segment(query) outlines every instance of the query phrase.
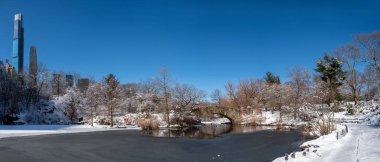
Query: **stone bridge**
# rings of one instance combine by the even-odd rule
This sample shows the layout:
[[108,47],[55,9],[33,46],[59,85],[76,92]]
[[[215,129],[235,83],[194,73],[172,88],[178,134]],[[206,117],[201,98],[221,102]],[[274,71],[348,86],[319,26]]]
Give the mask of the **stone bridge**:
[[230,120],[231,124],[236,124],[240,119],[239,111],[233,108],[216,106],[205,106],[201,107],[194,108],[193,111],[198,118],[208,117],[212,115],[217,114]]

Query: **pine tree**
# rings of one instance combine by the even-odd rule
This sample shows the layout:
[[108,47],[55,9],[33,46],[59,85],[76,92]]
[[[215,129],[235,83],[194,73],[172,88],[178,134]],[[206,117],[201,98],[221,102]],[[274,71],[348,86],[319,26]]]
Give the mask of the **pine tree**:
[[114,74],[109,74],[105,79],[106,95],[106,103],[108,114],[110,118],[110,124],[112,128],[114,124],[113,121],[113,119],[115,110],[117,107],[119,95],[120,95],[118,87],[119,87],[119,82]]
[[325,53],[323,60],[319,60],[317,63],[317,68],[314,70],[319,73],[319,78],[326,84],[326,88],[328,89],[329,96],[326,102],[329,106],[334,100],[341,100],[341,96],[339,92],[339,87],[342,86],[345,79],[345,74],[347,73],[343,70],[342,65],[342,63],[338,61],[338,59],[331,57],[326,54]]
[[277,84],[281,84],[281,82],[279,76],[274,75],[272,72],[267,72],[264,78],[265,82],[270,85]]

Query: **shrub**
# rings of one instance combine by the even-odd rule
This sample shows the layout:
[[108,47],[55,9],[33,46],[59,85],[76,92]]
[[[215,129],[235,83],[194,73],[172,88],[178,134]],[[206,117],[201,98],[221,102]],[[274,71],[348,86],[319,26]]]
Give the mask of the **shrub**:
[[311,127],[312,131],[317,131],[321,134],[319,135],[326,135],[332,132],[336,129],[336,125],[333,121],[333,115],[332,113],[328,113],[326,114],[322,114],[319,119],[311,123]]
[[138,121],[139,117],[134,115],[128,114],[124,116],[124,121],[125,125],[138,125]]
[[264,121],[263,117],[257,116],[253,118],[247,120],[246,124],[254,126],[256,126],[263,122]]
[[191,117],[184,117],[181,125],[184,126],[188,126],[195,125],[197,122],[198,121]]
[[140,119],[138,122],[138,126],[142,128],[140,129],[147,130],[151,130],[158,129],[159,127],[159,122],[155,119],[147,118],[149,119]]
[[103,125],[110,125],[111,124],[110,120],[109,120],[105,118],[102,118],[98,120],[98,124]]
[[353,108],[348,108],[347,110],[348,114],[353,115],[354,115],[355,111]]

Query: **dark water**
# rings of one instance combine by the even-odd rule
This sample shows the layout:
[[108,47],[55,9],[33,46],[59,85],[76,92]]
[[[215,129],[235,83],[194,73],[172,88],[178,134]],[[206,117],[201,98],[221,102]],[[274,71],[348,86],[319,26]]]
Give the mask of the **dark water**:
[[251,133],[259,131],[267,130],[271,130],[275,129],[275,127],[265,126],[257,126],[241,125],[219,124],[215,124],[213,125],[203,125],[184,128],[178,129],[173,128],[171,129],[147,130],[140,131],[142,135],[147,135],[155,137],[185,137],[197,139],[219,139],[225,137],[222,135],[233,133],[231,134],[242,133]]
[[[278,132],[258,127],[243,128],[239,127],[227,128],[228,132],[220,133],[222,129],[226,129],[227,127],[221,128],[201,127],[187,132],[177,133],[170,132],[171,137],[154,137],[146,135],[140,135],[148,133],[135,130],[126,130],[101,132],[36,136],[30,137],[8,138],[0,140],[0,161],[27,161],[31,162],[38,161],[103,161],[141,161],[164,162],[171,161],[176,162],[187,161],[191,162],[214,161],[229,161],[234,162],[245,161],[249,162],[262,161],[271,161],[277,157],[298,149],[303,140],[302,136],[298,131],[288,132]],[[198,138],[207,136],[211,138]],[[174,136],[175,134],[176,138],[170,138]]]

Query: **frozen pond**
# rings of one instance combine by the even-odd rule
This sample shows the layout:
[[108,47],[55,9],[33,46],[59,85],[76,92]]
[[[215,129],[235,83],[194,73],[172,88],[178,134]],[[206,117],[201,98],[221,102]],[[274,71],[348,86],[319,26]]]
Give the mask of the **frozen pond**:
[[267,130],[271,130],[275,129],[275,127],[265,126],[255,126],[241,125],[219,124],[205,124],[207,125],[202,125],[196,126],[180,129],[165,129],[140,131],[142,135],[147,135],[157,137],[185,137],[197,139],[216,139],[223,138],[225,134],[251,133],[259,131]]
[[[34,136],[1,139],[0,144],[0,158],[12,161],[72,161],[150,161],[155,162],[160,161],[164,162],[171,161],[187,161],[191,162],[202,161],[246,161],[250,162],[259,161],[270,161],[280,156],[298,149],[303,140],[302,136],[298,131],[286,132],[278,132],[261,127],[241,127],[237,126],[231,127],[224,126],[218,127],[209,126],[207,127],[201,127],[184,131],[162,131],[150,132],[135,130],[129,130],[83,133]],[[154,137],[150,135],[161,136],[159,137]]]

